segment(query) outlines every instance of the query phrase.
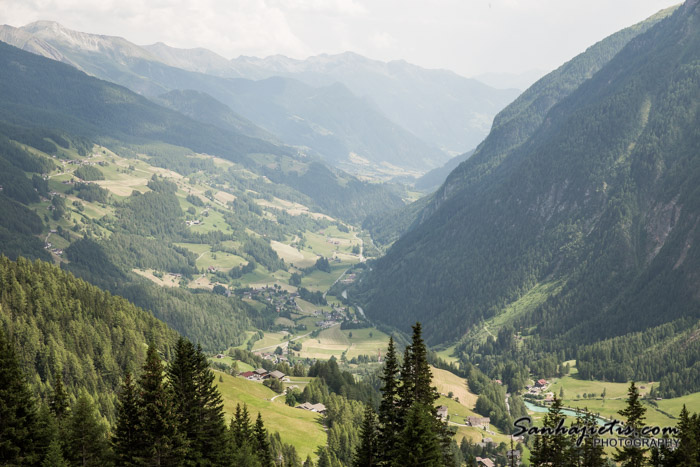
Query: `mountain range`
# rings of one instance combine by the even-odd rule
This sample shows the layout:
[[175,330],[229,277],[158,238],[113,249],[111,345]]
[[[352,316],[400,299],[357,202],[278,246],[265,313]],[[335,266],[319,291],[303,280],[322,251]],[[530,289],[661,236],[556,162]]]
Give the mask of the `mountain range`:
[[347,169],[359,172],[400,173],[404,170],[415,175],[441,165],[454,155],[473,147],[487,134],[493,115],[517,95],[517,90],[498,90],[447,71],[427,70],[402,62],[379,63],[351,53],[332,56],[312,57],[302,62],[283,57],[226,59],[204,49],[184,50],[171,48],[162,44],[140,47],[121,38],[88,34],[70,30],[55,22],[39,21],[20,28],[0,26],[0,39],[25,50],[67,63],[89,74],[127,87],[148,97],[156,97],[168,92],[190,90],[206,93],[230,108],[244,124],[248,135],[260,135],[255,124],[287,144],[298,146]]

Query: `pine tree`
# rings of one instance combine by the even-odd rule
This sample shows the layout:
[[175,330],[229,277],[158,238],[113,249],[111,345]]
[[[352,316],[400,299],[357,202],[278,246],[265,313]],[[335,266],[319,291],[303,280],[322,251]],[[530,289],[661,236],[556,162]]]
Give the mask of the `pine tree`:
[[[536,437],[534,446],[531,453],[531,462],[533,466],[550,465],[569,465],[572,456],[573,442],[569,437],[561,435],[548,435],[544,434]],[[555,396],[553,402],[543,420],[543,428],[556,429],[560,422],[565,419],[561,409],[561,400]]]
[[400,439],[399,445],[395,455],[394,464],[398,466],[435,467],[444,465],[443,455],[439,439],[435,431],[434,417],[430,406],[419,403],[412,405],[408,413]]
[[69,467],[69,463],[65,459],[63,455],[60,442],[56,439],[53,439],[49,445],[47,452],[41,465],[43,467]]
[[141,406],[139,416],[139,426],[141,430],[143,448],[139,454],[139,462],[157,466],[174,464],[182,460],[184,452],[182,438],[178,432],[171,398],[166,389],[163,377],[164,366],[153,343],[150,343],[148,349],[142,375],[139,380],[139,385]]
[[208,362],[201,347],[197,346],[194,358],[194,369],[197,423],[198,429],[193,440],[193,449],[197,449],[201,453],[201,458],[215,465],[222,464],[226,443],[226,426],[225,422],[222,396],[214,382],[215,377],[209,366]]
[[273,462],[267,430],[265,428],[260,412],[258,414],[253,431],[253,444],[254,450],[258,457],[262,466],[265,467],[272,467]]
[[314,464],[309,454],[307,457],[302,467],[314,467]]
[[369,467],[377,465],[379,459],[378,442],[377,417],[373,409],[371,401],[366,406],[360,435],[361,441],[356,450],[354,455],[353,462],[353,467]]
[[[602,445],[596,443],[596,439],[600,436],[595,432],[593,435],[584,437],[579,446],[573,445],[571,446],[572,455],[571,464],[580,465],[588,467],[602,467],[607,465],[604,455],[604,450]],[[578,416],[575,425],[579,427],[596,427],[596,418],[584,408],[583,415]]]
[[696,413],[691,417],[684,403],[684,405],[679,416],[679,421],[677,425],[679,430],[678,437],[679,444],[676,450],[669,454],[669,463],[666,465],[681,465],[689,467],[696,467],[700,465],[700,419]]
[[384,370],[381,379],[383,384],[381,389],[382,393],[382,399],[380,403],[378,416],[379,422],[379,433],[378,440],[380,457],[379,462],[382,465],[388,465],[391,463],[398,439],[398,435],[401,430],[401,426],[398,412],[399,368],[398,362],[395,351],[393,337],[390,337],[384,365]]
[[39,427],[37,421],[37,413],[35,403],[16,356],[14,347],[0,328],[0,465],[18,465],[35,463],[39,461],[39,447],[35,441],[39,434]]
[[54,415],[57,419],[60,425],[67,414],[69,409],[69,400],[63,384],[62,370],[56,369],[54,373],[55,381],[53,391],[49,401],[49,407]]
[[73,465],[88,466],[100,466],[107,465],[111,456],[107,435],[107,427],[99,418],[92,399],[84,390],[76,401],[67,422],[66,432],[67,442],[67,458]]
[[[639,437],[642,428],[644,424],[646,409],[642,405],[639,399],[639,392],[635,385],[634,381],[632,381],[628,390],[627,406],[618,412],[621,415],[626,419],[626,426],[634,431],[629,437],[634,438]],[[644,464],[645,452],[649,449],[631,445],[617,450],[614,456],[615,461],[622,462],[622,467],[639,467]]]
[[141,448],[140,444],[142,439],[139,427],[139,402],[136,388],[132,379],[131,373],[127,372],[124,379],[119,397],[117,409],[118,416],[114,434],[112,439],[113,447],[117,462],[120,465],[128,466],[135,465],[136,459]]

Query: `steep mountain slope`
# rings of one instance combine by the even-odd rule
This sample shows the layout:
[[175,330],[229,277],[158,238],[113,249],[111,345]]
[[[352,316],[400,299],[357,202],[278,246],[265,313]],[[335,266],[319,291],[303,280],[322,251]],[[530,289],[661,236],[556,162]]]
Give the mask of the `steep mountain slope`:
[[[310,86],[294,80],[280,78],[258,82],[244,79],[230,79],[186,70],[168,65],[150,52],[120,38],[87,34],[69,30],[56,23],[43,21],[20,28],[0,25],[0,40],[36,53],[68,63],[96,77],[122,85],[147,96],[154,97],[173,90],[193,90],[206,93],[230,107],[233,111],[276,135],[286,143],[309,147],[312,152],[336,162],[345,161],[354,153],[378,166],[384,163],[422,170],[440,165],[449,157],[434,146],[426,143],[385,116],[371,103],[354,95],[342,85]],[[258,132],[248,132],[247,136],[258,136]],[[181,63],[176,60],[169,60],[177,66]]]
[[0,255],[0,327],[17,346],[24,370],[30,374],[30,382],[42,399],[51,396],[59,372],[69,393],[78,395],[82,388],[94,396],[102,414],[112,421],[116,418],[116,395],[124,373],[140,367],[145,359],[146,346],[150,340],[166,352],[175,344],[177,334],[144,310],[138,308],[120,297],[113,296],[94,287],[51,264],[39,261],[33,262],[21,258],[15,263]]
[[427,191],[435,189],[442,185],[451,172],[460,164],[468,159],[475,152],[472,150],[451,159],[441,167],[431,170],[416,180],[413,186],[418,190]]
[[344,84],[356,95],[369,97],[391,120],[425,140],[450,153],[458,154],[478,144],[488,132],[494,115],[520,93],[514,89],[495,89],[473,79],[465,78],[446,70],[429,70],[402,61],[380,62],[350,52],[334,55],[320,55],[297,61],[280,55],[265,58],[243,57],[231,60],[226,67],[222,57],[203,56],[201,49],[183,50],[158,44],[144,48],[172,66],[228,77],[238,77],[258,80],[278,76],[291,77],[314,86],[326,86],[336,82]]
[[421,215],[421,223],[399,240],[364,279],[361,293],[367,315],[406,328],[416,320],[422,320],[431,342],[460,337],[481,321],[500,314],[540,283],[560,285],[510,321],[523,333],[533,336],[528,345],[559,349],[638,331],[679,319],[698,318],[697,274],[699,257],[696,250],[700,166],[696,157],[699,143],[700,13],[694,0],[663,20],[656,18],[606,39],[537,83],[497,117],[490,135],[469,160],[457,168]]

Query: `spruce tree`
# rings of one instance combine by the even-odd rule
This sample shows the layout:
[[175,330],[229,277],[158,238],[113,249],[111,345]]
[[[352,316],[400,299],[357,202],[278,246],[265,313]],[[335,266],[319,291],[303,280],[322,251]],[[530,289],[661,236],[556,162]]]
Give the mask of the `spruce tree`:
[[166,388],[163,376],[164,366],[153,343],[150,342],[142,374],[139,380],[140,402],[139,425],[141,432],[143,449],[139,451],[139,462],[157,466],[176,464],[182,461],[184,450],[182,439],[178,431],[171,397]]
[[401,434],[398,448],[395,454],[394,465],[400,466],[431,467],[444,466],[444,460],[440,440],[435,432],[435,425],[431,407],[421,403],[414,403],[408,411],[403,430]]
[[39,427],[37,421],[37,412],[34,400],[18,361],[13,345],[5,335],[2,329],[0,331],[0,465],[18,465],[38,463],[39,459],[39,447],[35,441],[39,434]]
[[111,457],[107,435],[107,428],[98,415],[92,399],[84,390],[76,401],[67,420],[66,432],[67,458],[73,465],[88,466],[103,466],[108,464]]
[[267,431],[265,428],[260,412],[258,414],[253,431],[253,443],[254,451],[257,455],[263,467],[271,467],[273,464],[270,445]]
[[54,377],[55,381],[53,391],[49,401],[49,407],[61,426],[63,420],[67,414],[69,409],[69,400],[63,384],[62,369],[56,369],[54,372]]
[[358,445],[353,458],[353,467],[371,467],[377,465],[379,460],[378,441],[377,418],[370,401],[366,406],[360,436],[360,444]]
[[69,467],[69,463],[65,459],[62,451],[61,444],[58,439],[54,439],[50,443],[46,454],[41,464],[42,467]]
[[398,435],[401,430],[401,426],[398,409],[399,373],[399,367],[394,344],[393,337],[390,337],[384,365],[383,375],[380,378],[382,382],[382,399],[379,406],[378,418],[379,420],[379,432],[378,441],[380,457],[379,462],[382,465],[389,465],[398,440]]
[[[627,406],[618,412],[621,415],[626,419],[626,427],[632,429],[634,433],[630,434],[630,438],[638,438],[644,425],[646,409],[642,405],[639,399],[639,392],[635,385],[634,381],[632,381],[628,390]],[[648,449],[632,445],[626,446],[622,449],[617,448],[614,458],[616,462],[621,462],[622,467],[641,467],[644,463],[645,453]]]
[[696,467],[700,466],[700,418],[697,413],[690,416],[685,404],[684,404],[679,416],[679,421],[677,425],[679,432],[677,437],[679,444],[676,450],[667,454],[668,459],[665,465],[679,465],[691,467]]
[[222,464],[226,441],[226,428],[222,397],[218,387],[214,384],[215,377],[201,347],[197,346],[194,358],[195,395],[197,403],[196,408],[197,424],[198,428],[193,439],[193,448],[198,450],[201,454],[201,458],[215,465]]
[[[574,443],[571,448],[572,452],[571,463],[575,465],[581,465],[589,467],[602,467],[608,464],[605,459],[604,449],[602,445],[595,443],[599,436],[596,432],[593,435],[584,437],[581,442],[577,447]],[[575,425],[580,428],[587,427],[596,427],[596,418],[584,408],[583,415],[578,415]]]
[[139,403],[137,391],[132,378],[131,373],[127,372],[124,379],[118,401],[117,410],[118,417],[116,423],[114,434],[112,440],[114,453],[118,464],[126,466],[135,465],[138,454],[141,447],[140,445],[142,438],[139,426]]
[[[573,442],[569,437],[560,435],[550,435],[544,434],[536,437],[534,446],[531,452],[531,462],[533,466],[554,465],[568,465],[571,459]],[[555,396],[553,402],[543,420],[543,428],[555,429],[565,417],[561,410],[561,400]]]

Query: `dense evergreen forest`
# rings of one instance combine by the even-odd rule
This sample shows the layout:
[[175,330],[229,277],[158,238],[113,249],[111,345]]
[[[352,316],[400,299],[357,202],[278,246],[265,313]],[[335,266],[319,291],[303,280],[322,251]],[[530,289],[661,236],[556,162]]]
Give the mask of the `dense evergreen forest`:
[[[506,361],[516,362],[538,374],[552,374],[564,360],[581,358],[585,376],[624,381],[634,377],[663,381],[660,391],[668,396],[700,391],[697,366],[698,341],[692,337],[700,317],[695,274],[698,267],[697,230],[699,174],[697,160],[700,44],[699,9],[694,1],[607,38],[535,84],[495,119],[492,132],[471,157],[457,168],[418,216],[417,221],[373,266],[350,295],[358,299],[369,317],[406,330],[416,320],[424,321],[427,341],[436,344],[449,339],[463,339],[458,347],[463,361],[475,363],[492,378],[504,376]],[[504,324],[513,328],[503,342],[488,342]],[[515,338],[517,350],[507,343]]]

